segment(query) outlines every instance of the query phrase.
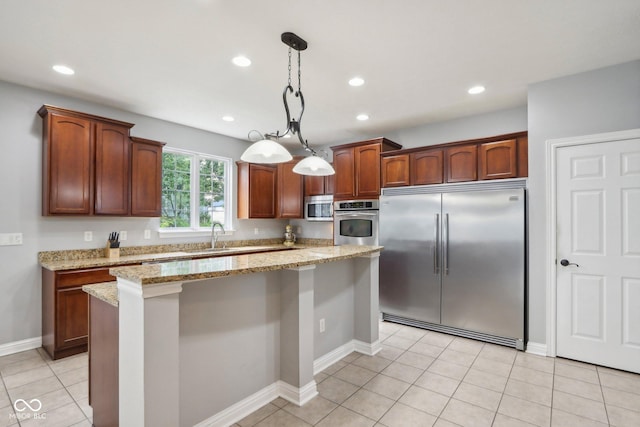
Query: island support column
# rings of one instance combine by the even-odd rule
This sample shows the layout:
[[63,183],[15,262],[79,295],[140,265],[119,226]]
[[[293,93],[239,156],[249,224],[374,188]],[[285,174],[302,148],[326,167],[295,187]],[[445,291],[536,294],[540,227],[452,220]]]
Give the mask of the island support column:
[[182,290],[182,283],[157,284],[144,286],[118,277],[119,306],[119,427],[137,427],[176,426],[180,425],[179,389],[179,294]]
[[313,376],[314,354],[314,274],[315,264],[282,271],[281,296],[280,356],[280,393],[282,397],[300,406],[309,401],[318,394],[316,384]]
[[354,321],[354,337],[356,341],[356,350],[361,353],[373,356],[381,350],[381,345],[379,339],[379,251],[371,254],[360,257],[354,259],[355,274],[354,291],[355,306]]

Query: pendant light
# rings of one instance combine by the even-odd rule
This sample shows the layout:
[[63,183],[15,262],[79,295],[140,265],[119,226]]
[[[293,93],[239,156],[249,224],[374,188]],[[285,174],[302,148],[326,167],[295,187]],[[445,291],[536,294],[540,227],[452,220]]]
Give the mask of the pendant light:
[[[300,126],[305,107],[304,99],[301,89],[301,51],[307,49],[307,43],[297,35],[286,31],[281,36],[282,42],[289,46],[288,53],[288,82],[284,89],[282,96],[287,120],[287,130],[282,133],[278,132],[260,135],[260,139],[252,144],[241,156],[241,160],[254,163],[280,163],[290,161],[293,157],[283,146],[278,143],[278,139],[289,134],[297,135],[298,139],[305,150],[311,153],[311,156],[305,158],[295,165],[293,171],[298,174],[307,175],[322,176],[335,174],[333,167],[313,149],[309,147],[308,142],[302,136]],[[298,51],[298,88],[295,92],[291,84],[291,61],[292,49]],[[293,94],[300,100],[301,110],[298,119],[291,118],[287,96]],[[248,136],[251,140],[251,133],[256,131],[251,131]]]

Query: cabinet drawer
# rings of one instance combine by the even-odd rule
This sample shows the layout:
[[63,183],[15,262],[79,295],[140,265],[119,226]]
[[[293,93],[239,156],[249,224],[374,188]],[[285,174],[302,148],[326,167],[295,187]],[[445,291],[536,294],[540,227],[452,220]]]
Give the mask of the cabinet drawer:
[[68,271],[60,272],[56,273],[56,279],[57,289],[62,288],[80,286],[87,284],[106,282],[116,280],[115,277],[109,274],[109,268],[99,268],[97,269],[92,269]]

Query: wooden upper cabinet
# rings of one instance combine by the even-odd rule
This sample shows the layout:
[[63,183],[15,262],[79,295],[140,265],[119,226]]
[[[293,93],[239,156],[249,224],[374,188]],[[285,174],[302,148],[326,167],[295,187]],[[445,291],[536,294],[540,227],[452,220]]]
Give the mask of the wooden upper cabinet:
[[294,166],[304,157],[294,157],[293,161],[277,164],[277,178],[278,182],[277,187],[278,200],[276,217],[281,218],[303,218],[303,196],[304,176],[293,172]]
[[43,119],[43,184],[42,211],[43,215],[129,215],[130,207],[130,146],[129,131],[133,124],[87,114],[48,105],[43,105],[38,112]]
[[255,218],[275,218],[276,214],[276,205],[277,167],[272,165],[257,164],[241,162],[237,162],[238,172],[238,218],[242,219]]
[[333,147],[333,166],[336,172],[334,179],[334,200],[357,199],[377,199],[380,193],[381,177],[380,153],[400,149],[401,146],[385,138],[377,138],[375,139]]
[[528,135],[524,135],[517,138],[517,147],[518,177],[528,177]]
[[131,137],[131,215],[143,217],[161,217],[162,185],[162,151],[165,144],[160,142],[139,138]]
[[355,197],[356,192],[355,181],[355,173],[354,152],[352,147],[335,150],[333,153],[333,166],[336,172],[334,182],[334,199],[347,199]]
[[447,177],[446,182],[450,183],[455,182],[473,181],[477,180],[477,145],[473,144],[474,145],[461,145],[445,149],[445,168]]
[[410,154],[402,154],[400,155],[387,156],[381,158],[381,167],[382,187],[388,187],[405,186],[410,185]]
[[417,185],[440,184],[444,182],[443,165],[443,149],[433,149],[431,150],[421,151],[410,154],[410,168],[411,174],[410,179],[411,185]]
[[359,146],[354,148],[356,196],[367,198],[378,198],[380,191],[380,143]]
[[518,176],[517,169],[517,154],[516,139],[479,144],[478,151],[478,180],[509,178],[513,178]]
[[333,187],[334,179],[335,175],[320,176],[316,176],[304,175],[304,196],[329,195],[333,195]]
[[73,214],[90,215],[93,210],[93,185],[94,151],[93,126],[90,120],[78,117],[70,117],[40,109],[40,112],[44,119],[43,136],[43,190],[42,211],[43,215],[58,214]]
[[130,159],[130,149],[129,128],[108,123],[96,122],[95,127],[95,213],[98,214],[126,216],[129,212]]

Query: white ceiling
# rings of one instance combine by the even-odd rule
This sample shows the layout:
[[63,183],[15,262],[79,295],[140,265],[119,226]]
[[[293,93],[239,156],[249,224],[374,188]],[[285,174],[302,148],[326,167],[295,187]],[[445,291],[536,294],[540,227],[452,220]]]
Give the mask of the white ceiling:
[[[118,108],[243,139],[252,128],[270,133],[286,127],[281,95],[287,80],[287,46],[280,41],[280,33],[290,30],[305,39],[310,47],[302,53],[302,86],[307,106],[301,128],[312,146],[351,141],[367,136],[381,136],[396,129],[527,104],[527,84],[640,58],[640,0],[456,0],[108,0],[3,0],[0,9],[0,79],[93,101]],[[233,66],[230,59],[239,54],[247,55],[253,62],[247,69]],[[51,65],[62,63],[75,69],[75,76],[64,76],[51,71]],[[475,97],[467,94],[468,87],[482,83],[488,91]],[[346,82],[356,74],[367,80],[363,87],[350,87]],[[354,117],[365,111],[371,119],[360,123]],[[221,120],[223,114],[236,117],[232,124]]]

